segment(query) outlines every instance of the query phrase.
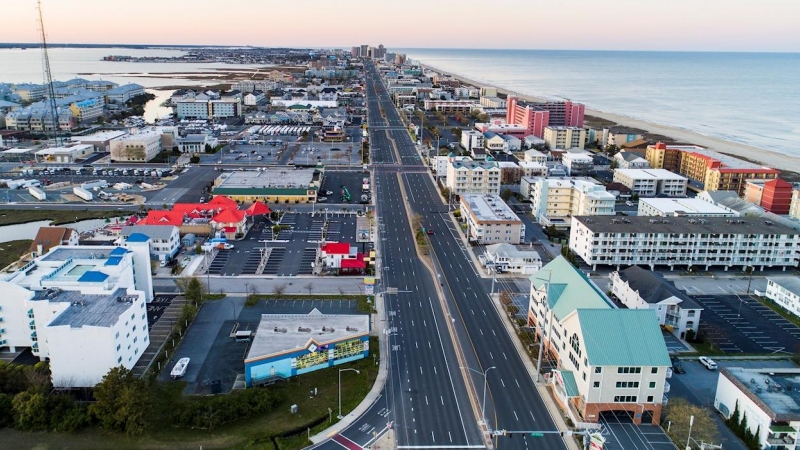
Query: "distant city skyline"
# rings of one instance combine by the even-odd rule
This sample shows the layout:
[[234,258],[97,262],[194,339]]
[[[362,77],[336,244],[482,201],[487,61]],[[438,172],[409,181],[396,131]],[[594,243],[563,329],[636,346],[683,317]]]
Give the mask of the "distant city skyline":
[[[745,0],[677,0],[654,3],[637,0],[574,0],[566,4],[509,0],[495,4],[488,10],[486,1],[466,0],[456,3],[440,1],[408,0],[404,2],[379,2],[364,0],[283,2],[278,9],[269,2],[259,3],[248,0],[230,0],[212,3],[206,0],[144,0],[110,3],[106,0],[84,0],[70,1],[42,0],[48,41],[61,43],[114,44],[243,45],[273,47],[349,47],[356,44],[383,45],[390,49],[405,48],[482,48],[505,49],[706,51],[800,52],[800,27],[796,27],[796,18],[800,16],[800,2],[785,0],[758,3]],[[39,37],[35,1],[23,0],[3,5],[4,26],[0,31],[0,42],[37,42]]]

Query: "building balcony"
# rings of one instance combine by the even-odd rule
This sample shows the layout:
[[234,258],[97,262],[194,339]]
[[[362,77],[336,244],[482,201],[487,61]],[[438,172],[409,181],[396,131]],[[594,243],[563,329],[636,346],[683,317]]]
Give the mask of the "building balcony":
[[672,368],[668,367],[666,371],[666,373],[665,378],[668,379],[672,378],[673,374],[673,372]]
[[[664,389],[663,393],[666,394],[670,392],[671,388],[670,384],[667,382],[665,382]],[[671,372],[671,369],[668,369],[669,372]]]

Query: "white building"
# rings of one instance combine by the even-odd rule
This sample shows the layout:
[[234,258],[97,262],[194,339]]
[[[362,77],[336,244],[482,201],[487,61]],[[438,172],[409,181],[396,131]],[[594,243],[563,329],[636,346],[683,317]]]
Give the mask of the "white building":
[[[98,383],[111,368],[121,366],[131,369],[141,356],[149,342],[148,324],[145,303],[152,298],[152,282],[147,254],[148,241],[145,237],[130,244],[132,248],[100,246],[57,247],[13,273],[3,275],[0,284],[5,295],[0,296],[0,316],[3,325],[0,346],[15,351],[21,348],[30,347],[34,355],[44,360],[49,358],[53,384],[57,387],[91,387]],[[148,269],[143,273],[136,274],[133,267],[139,268],[142,262]]]
[[237,98],[223,98],[225,99],[211,100],[208,102],[209,110],[209,116],[212,118],[226,118],[239,117],[241,113],[241,100]]
[[687,178],[664,169],[615,169],[613,181],[618,182],[631,189],[633,193],[641,197],[653,197],[661,195],[671,197],[685,197],[688,180]]
[[778,277],[768,277],[766,290],[764,294],[766,297],[773,301],[786,310],[797,316],[800,316],[800,281],[797,277],[783,276]]
[[198,101],[191,99],[179,101],[175,104],[175,114],[178,119],[207,119],[210,117],[209,112],[209,105],[208,101]]
[[448,163],[446,185],[454,195],[472,194],[499,195],[501,183],[501,170],[495,162],[489,162],[483,161],[479,162],[469,161],[452,161]]
[[524,162],[532,162],[541,164],[545,165],[547,162],[547,155],[544,153],[534,149],[524,151]]
[[472,130],[466,130],[462,131],[460,143],[463,148],[471,153],[476,149],[483,149],[485,145],[484,142],[484,136],[482,133]]
[[615,197],[594,179],[588,178],[523,178],[521,182],[521,193],[523,197],[531,200],[532,206],[532,215],[542,225],[554,225],[558,227],[569,226],[571,216],[598,215],[615,215]]
[[219,141],[214,137],[210,135],[199,133],[201,134],[190,134],[184,137],[178,139],[178,148],[181,153],[202,153],[206,152],[206,145],[213,147],[219,146]]
[[507,243],[516,244],[524,242],[525,236],[525,224],[498,195],[471,195],[461,195],[461,202],[460,206],[462,217],[467,225],[467,235],[470,240],[481,244],[494,243]]
[[72,145],[61,147],[54,147],[46,148],[36,151],[35,155],[37,161],[61,163],[72,163],[86,159],[94,154],[94,146],[87,144],[72,144]]
[[735,217],[736,215],[733,211],[696,198],[640,198],[638,205],[638,216],[656,216],[665,217],[680,216],[703,217]]
[[522,161],[518,164],[521,170],[521,177],[546,177],[548,174],[548,168],[545,164],[538,162],[534,162]]
[[691,330],[692,336],[697,336],[702,308],[683,291],[679,289],[671,282],[666,280],[658,273],[636,266],[632,266],[623,270],[613,272],[609,275],[611,292],[616,297],[629,309],[651,309],[655,311],[660,324],[680,339],[685,339],[687,331]]
[[[543,344],[547,357],[554,359],[556,367],[545,378],[552,386],[555,399],[574,422],[598,422],[603,412],[628,411],[636,424],[644,422],[659,423],[662,408],[667,402],[666,394],[671,389],[666,379],[672,376],[670,360],[656,315],[651,309],[617,309],[595,284],[563,257],[559,256],[530,277],[531,285],[528,313],[528,325],[534,327]],[[580,419],[573,414],[572,408],[580,413]]]
[[105,91],[106,99],[107,102],[120,103],[124,103],[133,98],[138,96],[145,95],[145,90],[143,86],[135,83],[130,83],[113,88]]
[[738,407],[740,422],[746,417],[748,430],[756,436],[759,448],[768,449],[795,449],[800,442],[800,394],[796,388],[800,383],[800,369],[772,368],[765,362],[766,366],[762,368],[725,367],[720,369],[714,402],[715,408],[726,418],[730,418]]
[[586,138],[586,131],[583,127],[561,126],[548,126],[544,128],[543,138],[550,149],[568,149],[577,148],[584,149]]
[[586,151],[578,149],[568,149],[562,156],[561,162],[566,167],[568,176],[585,176],[589,174],[589,172],[593,170],[594,164],[594,158]]
[[447,156],[431,156],[431,165],[433,169],[435,176],[440,177],[446,177],[449,164],[452,162],[469,162],[473,160],[468,156],[457,156],[453,153],[449,153],[451,154]]
[[726,270],[733,267],[751,267],[755,269],[796,267],[800,244],[800,232],[784,225],[760,218],[735,218],[711,217],[705,218],[677,217],[668,218],[636,217],[581,216],[572,218],[569,244],[571,249],[596,271],[598,265],[622,266],[635,265],[647,266],[652,269],[656,266],[702,268],[707,271],[711,266],[722,266]]
[[492,267],[499,273],[515,273],[525,275],[530,275],[541,269],[542,265],[541,258],[537,251],[530,249],[525,250],[513,245],[506,243],[487,245],[485,255],[480,256],[481,263],[488,268]]
[[141,133],[125,136],[117,139],[111,142],[111,153],[110,158],[116,162],[148,162],[161,152],[162,148],[161,141],[162,137],[162,133],[155,131],[147,131]]
[[647,159],[635,153],[625,152],[618,152],[613,156],[613,160],[616,162],[618,168],[623,169],[650,169],[650,164]]
[[262,91],[258,90],[253,91],[248,93],[244,96],[243,101],[244,105],[249,106],[256,106],[266,101],[266,96]]
[[120,233],[122,243],[131,235],[137,233],[142,234],[150,238],[150,255],[151,259],[159,261],[168,261],[174,258],[180,250],[180,241],[179,228],[171,225],[135,225],[131,226],[123,226]]

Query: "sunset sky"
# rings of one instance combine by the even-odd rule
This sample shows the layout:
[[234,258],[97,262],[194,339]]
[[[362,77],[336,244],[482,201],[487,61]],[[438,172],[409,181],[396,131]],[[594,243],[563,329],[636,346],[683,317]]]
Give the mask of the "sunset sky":
[[[82,43],[255,45],[263,46],[349,47],[360,43],[383,44],[390,48],[483,48],[768,51],[800,52],[800,1],[794,0],[668,0],[573,0],[569,1],[513,0],[478,1],[408,0],[401,1],[361,0],[266,0],[42,0],[48,37],[51,42]],[[4,0],[1,8],[4,25],[0,29],[0,42],[38,42],[35,0]]]

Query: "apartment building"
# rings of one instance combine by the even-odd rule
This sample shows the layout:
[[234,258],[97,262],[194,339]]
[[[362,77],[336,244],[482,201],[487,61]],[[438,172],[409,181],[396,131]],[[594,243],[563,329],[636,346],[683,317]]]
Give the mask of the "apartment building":
[[583,149],[586,141],[586,131],[583,127],[563,126],[546,126],[543,133],[543,138],[550,149],[567,149],[578,148]]
[[141,234],[150,238],[150,253],[151,259],[158,261],[168,261],[174,258],[180,250],[180,236],[178,227],[171,225],[134,225],[132,226],[123,226],[120,232],[121,242],[123,242],[133,234]]
[[613,181],[621,183],[632,190],[632,192],[640,197],[653,197],[658,196],[681,197],[686,196],[686,191],[688,183],[687,178],[664,169],[615,169]]
[[663,405],[667,403],[666,393],[670,391],[671,363],[655,312],[650,309],[616,309],[613,304],[594,283],[562,257],[559,256],[530,277],[531,285],[528,312],[528,325],[535,328],[547,356],[555,360],[558,369],[553,369],[546,377],[560,406],[573,422],[598,422],[602,412],[629,411],[636,425],[644,422],[659,423]]
[[638,203],[638,216],[645,216],[668,217],[678,216],[691,217],[733,217],[738,216],[734,211],[697,198],[641,198]]
[[544,163],[522,161],[519,164],[521,172],[521,177],[546,177],[548,174],[548,168]]
[[0,279],[0,288],[5,293],[0,298],[0,346],[12,351],[27,348],[42,361],[49,359],[53,385],[59,388],[92,387],[112,368],[119,366],[132,368],[147,347],[149,339],[146,303],[152,299],[152,279],[150,273],[148,238],[139,235],[123,247],[95,246],[57,246],[14,272],[4,273]]
[[800,317],[800,279],[793,276],[786,276],[774,277],[767,277],[767,286],[763,296],[765,296],[779,305],[783,308],[796,316]]
[[523,178],[521,184],[521,192],[524,197],[530,199],[532,204],[532,214],[539,223],[546,226],[553,225],[560,227],[569,226],[571,216],[596,215],[615,215],[615,197],[594,179],[588,178]]
[[665,169],[685,176],[699,184],[701,189],[708,191],[725,190],[731,190],[737,192],[740,196],[744,193],[747,180],[758,179],[773,179],[778,177],[780,171],[709,150],[698,146],[669,146],[663,143],[658,143],[647,147],[646,157],[652,168]]
[[577,148],[566,150],[561,157],[561,162],[566,167],[568,176],[586,176],[594,169],[594,158],[587,152]]
[[711,266],[722,267],[726,270],[732,268],[763,270],[767,268],[785,268],[796,266],[800,247],[800,231],[766,219],[749,217],[730,218],[718,217],[699,218],[683,217],[660,218],[646,217],[632,217],[583,216],[573,217],[570,233],[570,248],[595,270],[599,266],[614,266],[641,265],[653,269],[657,266],[665,266],[673,270],[677,268],[702,268],[707,271]]
[[795,449],[800,443],[800,393],[795,387],[800,385],[800,370],[777,367],[771,367],[767,362],[765,367],[754,368],[724,367],[720,369],[718,378],[714,403],[715,408],[728,420],[738,408],[740,422],[744,422],[743,417],[746,416],[747,430],[755,436],[757,441],[757,448],[768,449]]
[[660,325],[680,339],[687,339],[687,331],[693,336],[697,336],[702,308],[683,291],[677,288],[674,283],[666,280],[658,273],[636,266],[632,266],[623,270],[612,272],[609,276],[611,293],[617,298],[629,309],[651,309],[655,311]]
[[493,195],[499,195],[501,183],[500,182],[501,171],[496,162],[487,161],[452,161],[448,164],[447,171],[446,185],[454,195],[476,194]]
[[466,223],[468,239],[473,242],[480,244],[506,243],[515,244],[524,242],[525,236],[525,224],[498,195],[482,195],[468,194],[461,196],[460,205],[462,220]]
[[452,152],[447,156],[431,156],[430,160],[430,164],[436,177],[446,177],[449,164],[450,162],[473,161],[469,156],[458,156]]
[[782,215],[790,212],[792,200],[793,185],[779,178],[769,180],[747,180],[745,186],[744,199],[750,202],[760,206],[769,212]]
[[571,101],[559,102],[543,102],[537,103],[523,102],[514,96],[507,96],[506,123],[525,127],[520,136],[534,135],[538,137],[543,137],[545,126],[566,126],[583,127],[585,106]]
[[130,83],[113,88],[105,91],[106,99],[107,102],[118,103],[124,104],[131,99],[140,96],[145,95],[145,90],[143,86],[135,83]]
[[157,131],[147,131],[137,134],[124,136],[111,142],[111,159],[116,162],[145,162],[149,161],[162,151],[162,147],[161,143],[162,137],[162,133]]
[[524,151],[524,162],[532,162],[539,163],[545,165],[548,159],[546,154],[534,149]]
[[792,194],[790,205],[789,216],[795,219],[800,219],[800,189],[793,189]]
[[99,117],[104,113],[105,107],[105,102],[100,98],[88,98],[86,99],[73,101],[69,105],[69,109],[77,119],[80,122],[91,121]]
[[209,111],[210,118],[226,118],[239,117],[241,113],[241,100],[237,98],[224,98],[226,99],[212,100],[208,101]]
[[614,155],[613,159],[616,163],[618,168],[623,169],[650,169],[650,163],[643,157],[636,153],[621,151]]
[[515,273],[525,275],[530,275],[541,269],[542,265],[541,257],[536,250],[530,249],[523,249],[508,243],[487,245],[485,254],[478,257],[480,261],[488,269],[490,268],[498,273]]
[[471,153],[476,149],[480,148],[480,149],[484,148],[484,135],[477,131],[471,130],[467,130],[462,132],[460,141],[462,148]]

